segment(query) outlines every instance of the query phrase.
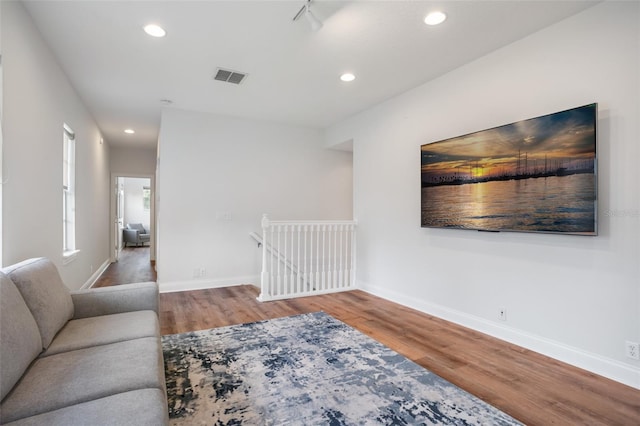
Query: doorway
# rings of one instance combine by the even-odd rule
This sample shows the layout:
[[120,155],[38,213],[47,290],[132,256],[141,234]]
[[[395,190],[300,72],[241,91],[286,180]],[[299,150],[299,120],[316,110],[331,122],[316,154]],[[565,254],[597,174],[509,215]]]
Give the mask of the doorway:
[[[151,262],[155,261],[155,228],[154,177],[150,175],[112,174],[112,197],[111,222],[112,226],[111,237],[111,262],[118,262],[121,258],[123,249],[128,246],[133,250],[137,248],[146,254],[147,261]],[[140,243],[126,242],[123,235],[129,224],[140,224],[150,236],[150,241]]]

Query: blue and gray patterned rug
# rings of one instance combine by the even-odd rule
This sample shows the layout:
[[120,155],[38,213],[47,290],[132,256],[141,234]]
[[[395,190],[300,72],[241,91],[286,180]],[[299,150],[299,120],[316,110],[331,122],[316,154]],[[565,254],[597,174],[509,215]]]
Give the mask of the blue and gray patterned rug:
[[519,425],[516,420],[345,324],[322,312],[162,337],[171,425],[414,425],[418,424],[469,425]]

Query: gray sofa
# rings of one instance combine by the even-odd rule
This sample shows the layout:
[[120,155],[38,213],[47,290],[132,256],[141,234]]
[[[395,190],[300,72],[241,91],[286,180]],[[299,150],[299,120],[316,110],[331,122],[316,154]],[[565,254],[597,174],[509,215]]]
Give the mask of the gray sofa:
[[158,289],[156,283],[140,283],[70,292],[63,283],[54,264],[46,258],[32,259],[2,269],[0,275],[0,424],[15,425],[168,425],[164,369],[158,319]]

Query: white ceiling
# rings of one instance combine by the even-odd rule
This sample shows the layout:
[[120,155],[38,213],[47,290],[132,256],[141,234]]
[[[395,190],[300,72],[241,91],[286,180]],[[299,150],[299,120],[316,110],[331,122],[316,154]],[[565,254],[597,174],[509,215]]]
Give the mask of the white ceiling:
[[[311,9],[325,24],[319,31],[313,32],[305,20],[291,21],[305,1],[243,0],[225,1],[49,1],[25,1],[27,9],[101,129],[106,140],[113,146],[154,147],[157,140],[163,98],[173,100],[172,107],[291,124],[323,128],[460,66],[591,6],[595,2],[575,1],[314,1]],[[217,66],[248,73],[246,80],[239,86],[212,80]],[[447,12],[448,20],[440,26],[430,27],[423,23],[424,16],[435,8]],[[167,36],[161,39],[150,38],[141,28],[151,21],[166,28]],[[358,78],[352,83],[340,82],[339,74],[352,71]],[[127,127],[135,129],[136,135],[127,135],[122,132]]]

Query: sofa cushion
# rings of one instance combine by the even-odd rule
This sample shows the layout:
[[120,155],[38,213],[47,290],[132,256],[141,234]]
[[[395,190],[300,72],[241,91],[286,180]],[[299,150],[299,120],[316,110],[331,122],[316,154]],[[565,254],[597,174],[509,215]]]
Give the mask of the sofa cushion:
[[73,316],[74,311],[72,299],[69,291],[62,281],[55,265],[49,260],[45,258],[36,258],[27,260],[3,269],[3,270],[16,285],[36,321],[42,340],[42,348],[47,348],[55,335]]
[[135,339],[143,337],[152,337],[160,335],[157,315],[152,311],[136,311],[109,315],[71,320],[60,331],[47,349],[41,356],[48,356],[63,352]]
[[9,422],[109,396],[138,389],[155,388],[165,391],[164,370],[160,339],[156,337],[138,339],[68,352],[37,359],[0,405],[0,423]]
[[38,415],[25,418],[6,424],[13,426],[37,426],[46,425],[50,426],[87,425],[97,426],[104,425],[133,426],[153,426],[164,425],[168,423],[166,399],[163,391],[159,389],[141,389],[122,393],[63,408]]
[[16,286],[4,273],[0,272],[0,386],[0,400],[3,399],[24,373],[29,365],[38,355],[42,349],[42,340],[35,320]]

